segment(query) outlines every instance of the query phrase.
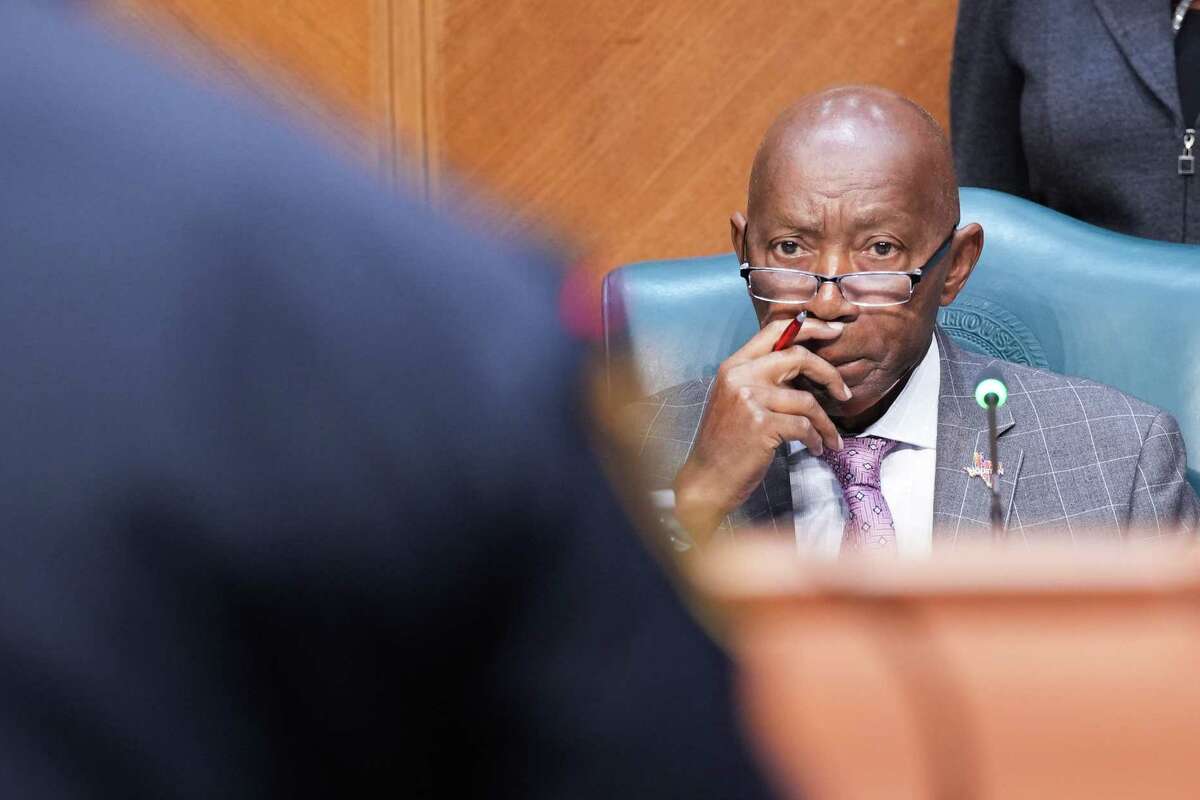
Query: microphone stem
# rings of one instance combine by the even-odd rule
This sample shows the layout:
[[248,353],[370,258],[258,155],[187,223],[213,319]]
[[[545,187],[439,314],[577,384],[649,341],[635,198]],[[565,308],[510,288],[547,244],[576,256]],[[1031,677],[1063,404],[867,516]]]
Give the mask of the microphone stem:
[[986,398],[989,435],[989,441],[991,468],[991,493],[990,518],[993,540],[999,540],[1003,534],[1003,524],[999,493],[999,470],[997,424],[997,404],[998,398],[993,394],[989,394]]

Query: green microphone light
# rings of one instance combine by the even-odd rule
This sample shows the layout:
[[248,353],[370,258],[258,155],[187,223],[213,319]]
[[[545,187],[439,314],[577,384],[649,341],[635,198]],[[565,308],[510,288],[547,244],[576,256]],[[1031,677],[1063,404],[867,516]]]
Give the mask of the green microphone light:
[[987,482],[990,495],[990,518],[993,540],[1001,540],[1004,535],[1004,521],[1000,501],[998,476],[1003,474],[1003,468],[999,459],[998,444],[997,409],[1006,403],[1008,391],[1003,374],[998,365],[992,365],[981,371],[978,376],[974,393],[975,400],[987,412],[989,453],[991,476]]
[[990,368],[983,371],[978,378],[974,393],[974,397],[979,405],[986,410],[989,404],[987,400],[989,395],[995,395],[995,407],[1003,406],[1006,402],[1009,390],[1003,380],[1002,374],[998,368]]

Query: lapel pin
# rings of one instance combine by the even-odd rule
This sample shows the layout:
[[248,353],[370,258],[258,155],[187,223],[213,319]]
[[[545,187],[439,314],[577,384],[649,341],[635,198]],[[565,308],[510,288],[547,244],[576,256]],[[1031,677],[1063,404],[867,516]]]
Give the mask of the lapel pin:
[[[977,451],[973,453],[973,466],[963,467],[969,478],[974,477],[980,478],[990,491],[993,486],[993,473],[992,462],[982,456],[982,454]],[[1004,475],[1003,463],[997,465],[995,475],[999,477]]]

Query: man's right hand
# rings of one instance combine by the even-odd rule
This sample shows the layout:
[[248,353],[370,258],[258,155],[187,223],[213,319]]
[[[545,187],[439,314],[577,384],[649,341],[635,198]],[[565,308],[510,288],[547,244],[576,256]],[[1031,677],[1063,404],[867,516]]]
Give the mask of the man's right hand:
[[760,483],[780,444],[797,439],[818,456],[826,448],[840,450],[842,442],[835,425],[811,392],[793,388],[792,383],[799,375],[826,389],[831,397],[847,400],[852,394],[835,367],[799,344],[808,340],[830,341],[841,335],[842,324],[807,318],[795,339],[796,344],[774,353],[772,347],[792,320],[776,320],[766,325],[740,349],[722,363],[715,378],[690,455],[675,479],[675,518],[701,542],[718,527],[722,518],[743,503]]

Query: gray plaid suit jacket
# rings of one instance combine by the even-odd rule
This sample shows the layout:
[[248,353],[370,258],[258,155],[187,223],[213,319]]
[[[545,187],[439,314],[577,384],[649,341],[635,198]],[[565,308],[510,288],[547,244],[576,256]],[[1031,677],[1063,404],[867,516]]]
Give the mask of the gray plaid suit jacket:
[[[1169,414],[1102,384],[997,360],[960,349],[938,328],[941,370],[934,504],[934,542],[939,545],[990,537],[990,495],[983,481],[966,473],[975,451],[987,457],[987,416],[973,398],[974,380],[982,368],[994,363],[1002,365],[1010,390],[1008,401],[998,412],[1001,507],[1009,539],[1060,537],[1067,541],[1155,537],[1196,530],[1200,502],[1185,479],[1186,451],[1176,421]],[[668,488],[690,452],[713,380],[710,376],[673,387],[633,405],[631,412],[651,488]],[[786,448],[781,447],[759,487],[742,507],[728,517],[720,528],[727,533],[745,526],[773,526],[780,534],[794,534]]]

